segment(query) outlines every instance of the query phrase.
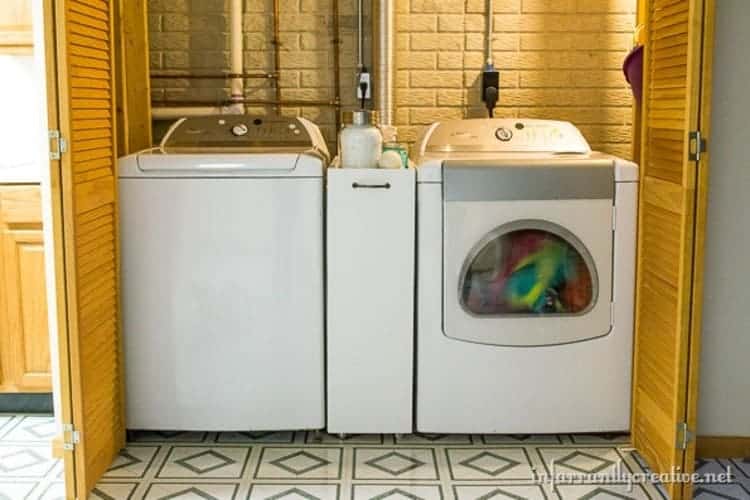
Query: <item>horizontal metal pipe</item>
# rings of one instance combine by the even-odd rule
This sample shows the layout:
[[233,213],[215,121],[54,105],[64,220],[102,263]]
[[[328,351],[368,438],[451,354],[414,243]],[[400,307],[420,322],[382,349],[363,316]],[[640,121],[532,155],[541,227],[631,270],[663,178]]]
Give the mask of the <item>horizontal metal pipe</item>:
[[236,100],[228,99],[230,100],[216,101],[168,101],[156,100],[152,101],[152,106],[168,108],[175,107],[199,107],[203,108],[214,107],[220,107],[238,103],[249,105],[256,105],[260,106],[265,105],[290,106],[319,106],[340,107],[341,103],[335,100],[331,101],[319,100],[321,101],[309,100],[280,100],[244,99]]
[[241,79],[275,79],[279,77],[276,73],[225,73],[203,74],[172,74],[153,72],[149,75],[153,79],[220,79],[224,80]]
[[207,116],[224,114],[224,108],[211,106],[212,107],[176,107],[152,107],[152,118],[158,120],[173,120],[188,116]]

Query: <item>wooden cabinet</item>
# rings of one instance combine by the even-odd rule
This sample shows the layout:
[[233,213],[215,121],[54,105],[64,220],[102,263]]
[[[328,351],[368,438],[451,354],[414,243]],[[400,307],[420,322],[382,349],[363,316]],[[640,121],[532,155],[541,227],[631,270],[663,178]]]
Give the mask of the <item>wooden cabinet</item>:
[[31,4],[31,0],[1,0],[0,13],[0,54],[7,53],[27,53],[32,50],[33,42],[32,27]]
[[42,224],[40,190],[37,185],[17,186],[0,186],[0,392],[51,392],[51,376]]

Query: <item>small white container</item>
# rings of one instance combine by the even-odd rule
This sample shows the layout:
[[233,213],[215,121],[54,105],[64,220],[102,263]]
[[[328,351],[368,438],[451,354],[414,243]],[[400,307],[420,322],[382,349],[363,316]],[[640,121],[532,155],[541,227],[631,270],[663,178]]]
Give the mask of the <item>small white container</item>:
[[358,110],[351,113],[351,123],[346,125],[340,132],[339,139],[341,164],[341,168],[377,168],[382,153],[383,139],[380,129],[375,125],[376,119],[375,112],[367,110]]

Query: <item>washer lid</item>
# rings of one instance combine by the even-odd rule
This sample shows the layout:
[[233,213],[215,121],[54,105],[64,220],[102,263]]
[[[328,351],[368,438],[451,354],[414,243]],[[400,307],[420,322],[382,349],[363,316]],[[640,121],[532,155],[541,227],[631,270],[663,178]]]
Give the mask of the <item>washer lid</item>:
[[255,117],[240,115],[220,115],[214,116],[183,118],[173,124],[158,147],[138,153],[135,161],[120,160],[120,177],[210,178],[215,177],[322,177],[325,167],[329,161],[328,149],[318,127],[304,118]]

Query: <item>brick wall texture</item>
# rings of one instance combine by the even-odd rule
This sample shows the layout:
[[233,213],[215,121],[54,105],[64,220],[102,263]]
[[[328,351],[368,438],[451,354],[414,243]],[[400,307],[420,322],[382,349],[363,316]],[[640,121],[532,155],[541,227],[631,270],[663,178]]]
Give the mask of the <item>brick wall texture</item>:
[[[623,59],[632,45],[636,0],[494,0],[494,36],[492,42],[495,66],[501,71],[501,92],[496,116],[569,120],[578,125],[594,148],[629,158],[632,133],[631,94],[620,69]],[[480,98],[480,72],[484,62],[486,0],[396,0],[397,22],[396,120],[402,142],[412,143],[423,126],[438,120],[487,116]],[[229,69],[228,0],[149,0],[149,21],[152,69],[176,71],[225,71]],[[280,0],[281,87],[283,99],[328,100],[333,98],[333,77],[331,0]],[[272,0],[246,0],[244,19],[244,59],[247,72],[266,71],[272,69]],[[356,59],[356,0],[340,0],[341,82],[344,108],[353,108]],[[229,93],[223,81],[152,80],[154,99],[222,99]],[[329,138],[334,138],[333,109],[322,107],[284,108],[284,114],[299,114],[319,123]],[[272,81],[247,80],[246,95],[252,98],[273,98]],[[366,63],[370,65],[370,4],[366,2]],[[249,112],[266,113],[269,108],[255,108]]]

